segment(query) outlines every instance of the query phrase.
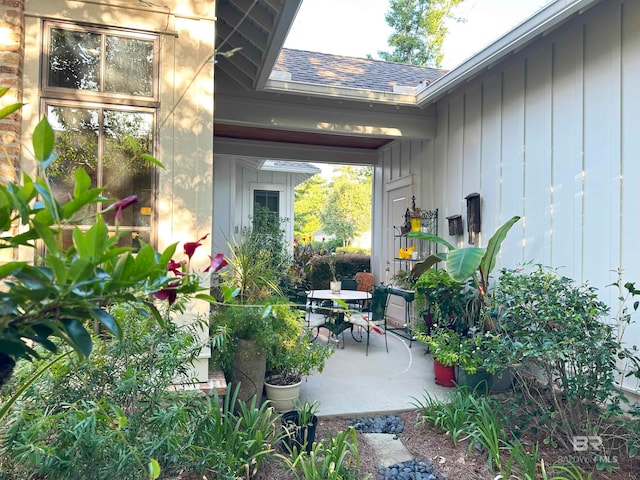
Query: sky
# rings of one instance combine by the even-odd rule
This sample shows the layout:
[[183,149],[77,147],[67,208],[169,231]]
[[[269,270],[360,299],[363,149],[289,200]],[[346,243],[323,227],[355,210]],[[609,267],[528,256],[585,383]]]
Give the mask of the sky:
[[[386,23],[384,18],[388,8],[389,0],[303,0],[302,4],[284,45],[287,48],[358,57],[365,57],[369,53],[376,59],[378,50],[388,50],[387,40],[392,31]],[[455,11],[456,16],[466,19],[464,23],[449,23],[449,32],[443,44],[444,59],[442,67],[450,70],[495,40],[548,3],[551,0],[465,0]]]

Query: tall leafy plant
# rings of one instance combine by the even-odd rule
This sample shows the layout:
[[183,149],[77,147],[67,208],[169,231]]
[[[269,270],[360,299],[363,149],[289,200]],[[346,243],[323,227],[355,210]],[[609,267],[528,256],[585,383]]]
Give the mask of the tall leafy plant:
[[453,280],[460,282],[464,282],[471,278],[477,287],[482,298],[486,295],[489,285],[489,275],[495,266],[496,260],[502,244],[508,232],[521,217],[514,216],[496,230],[494,234],[490,239],[486,248],[476,247],[468,247],[457,249],[445,239],[436,235],[422,232],[409,232],[407,236],[437,243],[446,247],[448,252],[427,258],[424,262],[431,263],[445,259],[447,271]]

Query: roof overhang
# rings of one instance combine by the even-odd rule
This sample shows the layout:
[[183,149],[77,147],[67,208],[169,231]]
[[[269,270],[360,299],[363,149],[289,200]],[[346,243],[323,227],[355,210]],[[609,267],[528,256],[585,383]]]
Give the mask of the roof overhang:
[[540,10],[505,34],[496,41],[477,53],[437,80],[428,85],[421,87],[417,94],[417,103],[418,107],[424,107],[435,102],[479,74],[491,68],[510,55],[520,50],[540,37],[546,35],[574,16],[581,14],[602,0],[556,0]]
[[416,89],[413,87],[413,92],[407,91],[402,93],[384,92],[345,87],[337,87],[284,80],[270,78],[265,85],[265,90],[275,91],[281,93],[286,93],[298,95],[311,95],[324,98],[335,98],[353,101],[383,103],[394,105],[404,105],[415,106],[417,102]]
[[[303,0],[216,0],[216,16],[218,20],[216,27],[216,47],[218,68],[222,69],[232,78],[247,89],[260,89],[264,88],[302,1]],[[235,51],[232,55],[225,56],[224,52]]]

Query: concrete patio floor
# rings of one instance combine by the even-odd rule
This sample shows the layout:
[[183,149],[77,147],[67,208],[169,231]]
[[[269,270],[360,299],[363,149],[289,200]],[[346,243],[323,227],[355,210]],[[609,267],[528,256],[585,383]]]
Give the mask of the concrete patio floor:
[[[374,416],[380,414],[390,414],[413,408],[414,399],[423,400],[425,391],[437,398],[444,398],[452,389],[435,385],[432,358],[426,351],[426,347],[421,343],[414,341],[409,349],[409,341],[391,332],[387,333],[389,352],[385,350],[384,336],[373,332],[370,337],[369,354],[365,355],[366,333],[362,343],[356,343],[348,331],[344,333],[345,343],[344,349],[339,347],[328,360],[322,373],[316,373],[303,382],[300,400],[315,401],[319,403],[318,416],[338,415],[343,416]],[[327,341],[327,331],[322,328],[316,341]]]

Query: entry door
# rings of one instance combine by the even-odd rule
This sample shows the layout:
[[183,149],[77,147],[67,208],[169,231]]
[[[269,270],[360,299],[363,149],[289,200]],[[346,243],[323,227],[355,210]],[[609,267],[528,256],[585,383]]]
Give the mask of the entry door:
[[[401,265],[396,260],[399,243],[393,234],[400,233],[393,226],[400,227],[404,222],[404,216],[407,209],[411,204],[412,190],[412,185],[408,184],[388,191],[388,198],[387,239],[387,255],[389,270],[388,279],[401,269]],[[389,300],[387,312],[388,317],[401,324],[405,324],[405,301],[400,297],[391,294]]]

